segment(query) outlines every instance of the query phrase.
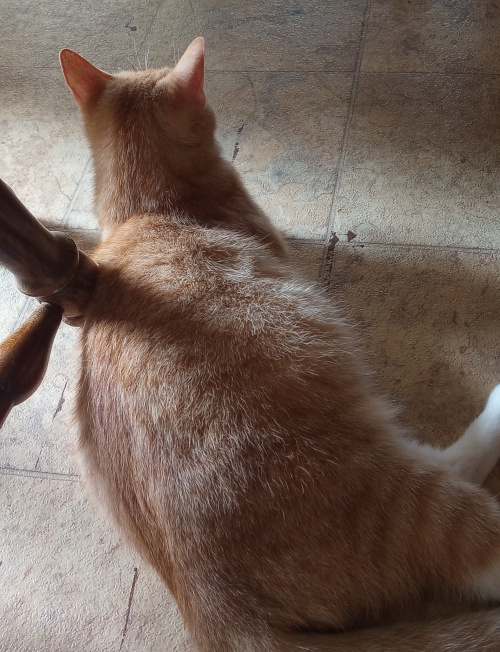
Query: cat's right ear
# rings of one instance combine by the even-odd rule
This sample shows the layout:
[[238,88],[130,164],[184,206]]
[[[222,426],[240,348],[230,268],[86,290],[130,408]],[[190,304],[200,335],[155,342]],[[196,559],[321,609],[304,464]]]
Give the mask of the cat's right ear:
[[83,109],[88,107],[97,100],[102,93],[108,82],[113,77],[107,73],[98,69],[74,51],[67,49],[63,49],[60,53],[60,60],[63,73],[67,84],[73,94],[78,105]]
[[195,106],[203,107],[205,104],[205,96],[203,88],[204,84],[204,39],[198,36],[189,46],[181,58],[172,71],[171,76],[178,94],[183,97]]

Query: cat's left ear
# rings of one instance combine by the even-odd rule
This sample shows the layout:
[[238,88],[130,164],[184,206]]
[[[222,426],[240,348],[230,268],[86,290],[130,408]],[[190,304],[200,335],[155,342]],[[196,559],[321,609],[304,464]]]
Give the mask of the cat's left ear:
[[66,82],[73,94],[78,105],[83,109],[88,107],[99,98],[109,80],[113,78],[110,74],[98,69],[85,59],[76,53],[68,49],[63,49],[60,53],[60,59],[61,65]]
[[204,39],[198,36],[189,46],[181,58],[172,71],[171,76],[174,78],[177,91],[188,101],[202,107],[204,106],[206,100],[204,90]]

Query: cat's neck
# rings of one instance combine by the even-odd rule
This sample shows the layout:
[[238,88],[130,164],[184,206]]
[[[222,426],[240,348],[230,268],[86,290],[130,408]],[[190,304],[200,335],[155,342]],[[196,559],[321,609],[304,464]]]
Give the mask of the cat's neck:
[[126,221],[133,215],[150,213],[167,215],[171,213],[183,211],[198,198],[210,195],[216,189],[221,189],[221,179],[224,179],[223,187],[234,185],[235,178],[230,180],[231,174],[215,151],[210,153],[204,152],[203,161],[188,158],[157,156],[149,155],[147,159],[138,153],[133,156],[116,153],[111,161],[108,153],[94,155],[95,175],[95,207],[97,216],[100,222],[107,227],[117,226]]
[[149,152],[146,160],[141,161],[139,156],[118,156],[111,165],[109,159],[94,153],[95,176],[95,208],[98,219],[104,231],[108,235],[134,215],[156,214],[164,216],[166,221],[175,214],[175,221],[184,218],[188,224],[196,223],[210,227],[225,227],[256,236],[261,242],[269,244],[281,258],[288,258],[287,248],[278,232],[271,227],[260,209],[250,197],[232,164],[223,159],[215,142],[212,148],[204,150],[203,156],[172,157],[171,151],[168,158],[160,155],[156,158]]

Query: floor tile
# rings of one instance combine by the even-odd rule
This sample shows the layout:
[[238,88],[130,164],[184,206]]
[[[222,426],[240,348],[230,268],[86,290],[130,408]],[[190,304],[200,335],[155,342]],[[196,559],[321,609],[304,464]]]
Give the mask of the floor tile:
[[13,190],[19,198],[34,215],[48,226],[57,226],[63,221],[82,176],[89,156],[77,107],[65,83],[59,70],[29,70],[21,69],[7,70],[3,68],[1,72],[2,81],[0,109],[0,176]]
[[217,116],[219,128],[218,135],[224,156],[233,162],[243,177],[246,187],[275,223],[286,235],[309,239],[325,237],[329,217],[334,185],[348,110],[352,79],[350,75],[292,73],[288,74],[264,73],[211,73],[207,78],[207,94]]
[[101,652],[118,651],[126,613],[133,571],[128,554],[97,511],[83,494],[81,484],[76,482],[48,480],[0,474],[0,493],[2,500],[0,519],[0,583],[2,587],[0,602],[0,649],[18,652],[84,652]]
[[346,245],[335,247],[331,296],[340,300],[361,337],[380,390],[402,407],[401,421],[416,435],[428,441],[448,444],[461,434],[482,409],[490,392],[500,381],[500,287],[497,281],[500,271],[500,256],[426,248]]
[[467,72],[496,73],[500,72],[500,43],[498,37],[500,26],[500,9],[496,2],[489,0],[455,0],[451,2],[444,0],[408,0],[396,3],[392,0],[374,0],[371,5],[370,18],[364,48],[362,70],[373,72],[445,72],[462,73]]
[[334,230],[344,233],[351,229],[362,242],[403,243],[491,248],[500,246],[500,186],[497,182],[500,171],[500,139],[498,125],[500,98],[500,78],[466,75],[391,75],[363,75],[360,80],[342,178],[336,205]]
[[100,2],[70,3],[60,0],[48,2],[30,3],[26,11],[19,11],[19,7],[15,0],[4,0],[2,4],[2,16],[3,36],[0,46],[0,61],[2,66],[32,68],[50,67],[55,69],[59,67],[58,59],[59,51],[65,47],[73,49],[99,67],[113,72],[119,69],[127,69],[136,64],[136,52],[147,35],[159,7],[161,0],[122,0],[118,3],[111,0],[100,0]]
[[207,69],[212,70],[237,71],[298,71],[354,71],[356,64],[366,4],[366,0],[306,0],[295,6],[282,0],[261,0],[251,3],[245,3],[238,0],[204,0],[186,3],[182,0],[167,1],[161,7],[145,46],[151,66],[169,66],[179,58],[192,39],[199,36],[205,37],[206,43]]

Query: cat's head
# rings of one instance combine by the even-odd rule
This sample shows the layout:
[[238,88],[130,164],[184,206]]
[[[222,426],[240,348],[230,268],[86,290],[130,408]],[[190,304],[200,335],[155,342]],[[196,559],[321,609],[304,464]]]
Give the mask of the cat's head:
[[175,67],[132,72],[122,72],[112,75],[100,70],[75,52],[63,49],[60,56],[64,76],[82,112],[94,159],[95,169],[96,207],[99,217],[114,210],[127,214],[134,210],[159,210],[167,189],[177,187],[179,193],[184,180],[210,168],[214,152],[218,151],[214,138],[215,120],[213,113],[207,105],[204,90],[204,39],[198,38],[191,43]]
[[118,119],[122,128],[126,124],[130,127],[141,120],[150,122],[156,119],[161,127],[175,140],[191,142],[203,134],[199,133],[203,121],[199,118],[206,115],[206,100],[203,88],[204,84],[204,38],[197,38],[190,45],[174,68],[153,69],[137,72],[122,72],[112,75],[97,68],[75,52],[67,49],[62,50],[60,54],[61,65],[65,79],[86,120],[90,125],[98,121],[108,123]]

